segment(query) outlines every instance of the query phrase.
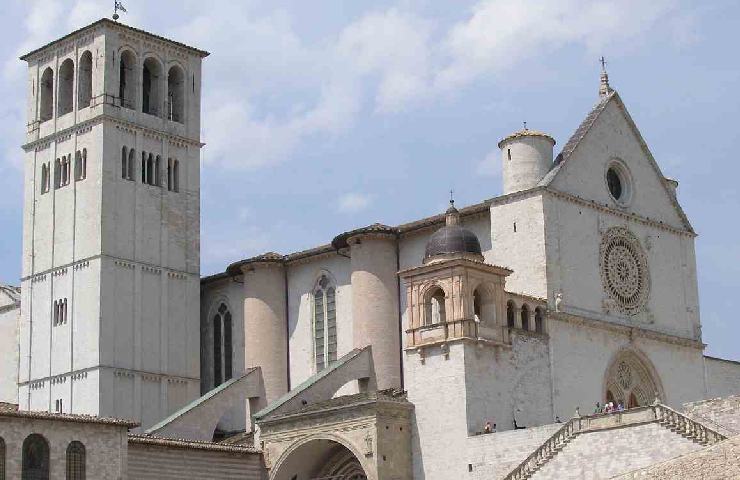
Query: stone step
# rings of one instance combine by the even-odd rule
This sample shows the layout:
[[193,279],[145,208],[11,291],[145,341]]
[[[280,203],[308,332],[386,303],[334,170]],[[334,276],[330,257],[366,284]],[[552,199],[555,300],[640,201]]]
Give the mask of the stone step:
[[559,479],[604,479],[702,448],[701,445],[692,440],[673,432],[664,426],[654,423],[598,431],[586,432],[578,435],[556,452],[547,460],[540,463],[530,477],[534,480]]

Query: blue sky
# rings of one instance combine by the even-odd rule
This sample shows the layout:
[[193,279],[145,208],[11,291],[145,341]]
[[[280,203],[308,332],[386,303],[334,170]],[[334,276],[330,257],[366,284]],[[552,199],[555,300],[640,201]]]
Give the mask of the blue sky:
[[[337,232],[378,221],[391,225],[440,212],[452,187],[461,206],[499,195],[501,182],[496,143],[527,120],[529,126],[552,134],[561,147],[597,99],[599,55],[606,55],[612,86],[618,90],[665,174],[679,180],[679,199],[697,231],[697,257],[704,338],[710,354],[740,360],[740,327],[737,290],[740,286],[740,194],[736,185],[740,176],[738,113],[740,69],[735,52],[740,28],[740,3],[735,1],[690,2],[680,1],[489,0],[257,1],[159,1],[125,0],[124,22],[213,52],[204,65],[202,178],[202,273],[220,272],[229,262],[269,250],[289,252],[328,242]],[[17,285],[20,274],[22,193],[25,72],[18,55],[110,13],[112,1],[4,1],[0,30],[0,130],[0,281]]]

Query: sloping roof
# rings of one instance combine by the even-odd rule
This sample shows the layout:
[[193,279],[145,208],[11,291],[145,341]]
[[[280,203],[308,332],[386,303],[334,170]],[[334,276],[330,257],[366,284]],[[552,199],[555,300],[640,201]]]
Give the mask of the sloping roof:
[[376,402],[381,401],[387,401],[397,403],[406,403],[410,404],[407,399],[405,391],[393,389],[365,392],[349,395],[340,396],[326,400],[309,404],[299,409],[272,416],[271,420],[304,415],[310,413],[354,407]]
[[0,408],[0,417],[7,417],[48,420],[78,423],[87,423],[120,426],[130,428],[138,427],[140,423],[130,420],[108,417],[99,417],[91,415],[70,414],[60,413],[52,413],[44,411],[34,411],[18,410],[17,405],[11,404],[3,404],[6,405],[11,405],[15,408]]
[[258,454],[262,451],[253,447],[242,445],[233,445],[210,442],[197,441],[184,439],[177,439],[145,435],[129,434],[128,439],[129,444],[147,445],[174,448],[212,451],[232,453],[253,454]]
[[86,30],[95,28],[99,25],[107,24],[113,26],[121,27],[130,31],[147,35],[160,40],[168,42],[189,50],[201,57],[209,56],[209,52],[192,47],[180,42],[176,41],[133,27],[117,22],[107,18],[101,18],[101,19],[74,31],[62,37],[48,43],[21,56],[19,60],[25,60],[37,53],[51,46],[64,41]]
[[[556,177],[579,146],[598,118],[603,113],[610,102],[614,101],[623,114],[630,128],[637,139],[652,168],[661,179],[665,178],[645,141],[616,90],[613,90],[596,104],[584,119],[557,156],[553,167],[543,178],[537,186],[549,187]],[[684,226],[689,232],[695,233],[685,213],[674,195],[668,188],[665,182],[661,181],[661,185],[677,212]]]

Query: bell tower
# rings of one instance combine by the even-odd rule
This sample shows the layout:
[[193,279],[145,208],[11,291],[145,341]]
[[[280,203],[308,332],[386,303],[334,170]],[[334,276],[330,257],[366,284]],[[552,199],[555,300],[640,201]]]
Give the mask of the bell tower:
[[19,401],[22,409],[92,414],[136,419],[145,428],[199,395],[199,196],[201,60],[209,53],[104,18],[20,57],[28,63],[27,137],[25,145],[24,232],[20,342]]

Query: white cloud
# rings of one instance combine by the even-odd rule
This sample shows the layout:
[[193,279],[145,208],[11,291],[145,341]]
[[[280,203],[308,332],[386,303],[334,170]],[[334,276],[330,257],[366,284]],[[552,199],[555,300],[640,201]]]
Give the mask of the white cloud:
[[495,177],[497,178],[502,175],[501,154],[499,149],[495,149],[487,154],[483,160],[479,161],[476,167],[476,173],[483,176]]
[[337,206],[337,210],[342,213],[356,213],[365,209],[371,204],[373,197],[370,195],[357,192],[351,192],[341,196]]

